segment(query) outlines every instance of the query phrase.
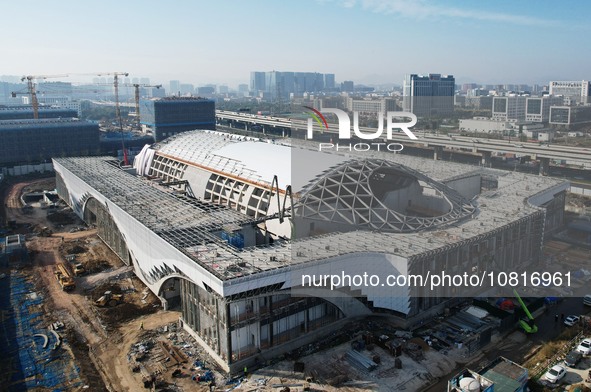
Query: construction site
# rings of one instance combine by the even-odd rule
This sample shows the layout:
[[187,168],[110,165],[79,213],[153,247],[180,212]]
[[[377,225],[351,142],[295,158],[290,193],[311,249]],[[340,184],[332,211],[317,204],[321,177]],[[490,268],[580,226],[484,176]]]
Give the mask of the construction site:
[[179,318],[175,313],[161,315],[159,303],[129,268],[124,265],[97,235],[96,229],[89,228],[59,201],[49,205],[34,194],[42,191],[55,189],[55,178],[15,183],[2,183],[4,201],[3,217],[10,225],[7,229],[26,240],[26,252],[12,252],[1,269],[1,289],[0,302],[3,324],[1,351],[9,358],[1,364],[3,390],[11,391],[32,390],[73,390],[112,391],[135,390],[135,384],[142,384],[142,375],[130,384],[109,375],[115,375],[115,367],[111,360],[120,353],[120,344],[125,342],[123,335],[131,341],[135,340],[141,322],[148,330],[155,322],[159,324]]
[[[563,227],[567,184],[562,180],[378,153],[362,156],[349,154],[327,157],[326,167],[315,161],[317,154],[304,142],[298,146],[210,131],[198,131],[177,136],[141,151],[131,168],[106,157],[54,158],[55,178],[2,181],[6,242],[2,247],[0,288],[6,352],[11,360],[1,365],[8,390],[91,390],[104,391],[166,390],[331,391],[405,390],[418,391],[436,388],[465,365],[484,364],[501,353],[499,347],[524,357],[540,351],[531,337],[553,318],[554,303],[588,289],[591,275],[586,269],[590,251],[553,238]],[[302,275],[338,270],[361,274],[369,261],[375,274],[492,269],[505,272],[517,268],[575,272],[568,287],[470,292],[452,293],[444,287],[426,293],[416,288],[352,288],[302,287]],[[291,161],[307,162],[312,166],[292,174]]]

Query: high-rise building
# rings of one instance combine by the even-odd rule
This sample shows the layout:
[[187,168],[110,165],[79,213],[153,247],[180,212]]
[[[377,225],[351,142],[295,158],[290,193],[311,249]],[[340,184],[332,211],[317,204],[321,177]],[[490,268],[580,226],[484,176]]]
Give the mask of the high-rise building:
[[553,105],[562,105],[562,97],[546,96],[541,97],[530,97],[526,98],[526,104],[525,121],[530,122],[538,122],[545,123],[549,122],[550,108]]
[[324,74],[324,88],[327,89],[334,89],[336,86],[335,79],[335,75],[333,74]]
[[451,75],[432,74],[424,75],[411,74],[406,76],[403,85],[404,110],[411,112],[420,117],[444,116],[453,113],[454,106],[455,78]]
[[266,83],[265,85],[266,77],[265,72],[260,72],[254,71],[256,72],[251,72],[250,85],[250,90],[255,93],[262,92],[266,91]]
[[550,124],[566,126],[576,124],[591,123],[591,106],[551,106],[550,109],[549,122]]
[[478,87],[479,86],[475,83],[466,83],[461,85],[461,91],[465,93],[469,91],[470,90],[477,89]]
[[483,110],[481,109],[487,110],[491,110],[493,98],[493,96],[487,95],[467,95],[466,98],[465,105],[468,107],[472,107],[476,109]]
[[194,94],[195,90],[194,85],[189,83],[181,83],[180,86],[180,91],[181,95],[190,95]]
[[199,96],[211,96],[215,94],[215,87],[211,86],[203,86],[197,88],[197,92]]
[[180,81],[178,80],[172,80],[169,82],[170,94],[173,95],[179,95],[180,93]]
[[[262,94],[273,99],[279,97],[283,99],[288,98],[293,94],[298,94],[311,93],[321,91],[327,88],[334,88],[334,74],[325,74],[310,72],[289,72],[272,71],[268,72],[251,72],[250,87],[251,91],[256,94]],[[327,80],[333,87],[326,87]]]
[[354,90],[354,82],[352,81],[343,81],[341,84],[341,91],[344,92],[353,92]]
[[211,130],[215,130],[215,104],[213,100],[193,97],[166,97],[166,98],[143,100],[140,103],[141,107],[140,112],[140,121],[144,133],[151,133],[157,142],[178,133],[198,129]]
[[572,104],[581,103],[585,104],[589,103],[589,98],[591,91],[591,82],[583,80],[581,81],[551,81],[549,84],[549,93],[556,96],[560,95],[565,98],[565,104]]
[[527,96],[511,95],[509,96],[494,97],[492,107],[492,119],[500,121],[514,120],[521,121],[525,121],[526,105]]
[[148,92],[148,94],[147,95],[154,98],[161,98],[166,96],[166,92],[164,88],[151,88],[147,90]]

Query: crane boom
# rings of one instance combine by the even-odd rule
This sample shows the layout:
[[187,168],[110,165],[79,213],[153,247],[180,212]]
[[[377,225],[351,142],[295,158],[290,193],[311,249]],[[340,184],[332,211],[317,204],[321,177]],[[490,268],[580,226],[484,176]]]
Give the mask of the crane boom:
[[119,99],[119,81],[118,77],[121,75],[126,77],[129,76],[129,72],[108,72],[106,73],[97,73],[96,76],[113,76],[113,82],[115,99],[116,113],[117,120],[119,124],[120,131],[122,135],[122,148],[124,156],[124,161],[126,165],[128,164],[127,159],[127,151],[125,147],[123,132],[123,127],[120,108]]
[[36,91],[34,80],[51,78],[62,77],[67,77],[67,74],[63,74],[59,75],[26,75],[21,78],[21,81],[27,81],[27,87],[29,94],[31,97],[31,102],[33,110],[33,118],[38,119],[39,117],[38,112],[39,108],[39,104]]
[[527,320],[523,320],[523,319],[519,321],[520,326],[524,329],[525,332],[530,333],[535,333],[539,330],[536,324],[535,326],[535,321],[529,310],[515,289],[513,289],[514,294],[521,306],[527,316]]
[[97,76],[113,76],[113,81],[115,100],[116,111],[116,115],[119,125],[121,133],[123,130],[121,114],[119,102],[119,81],[118,79],[119,75],[125,76],[125,77],[129,76],[129,72],[111,72],[109,73],[97,73]]

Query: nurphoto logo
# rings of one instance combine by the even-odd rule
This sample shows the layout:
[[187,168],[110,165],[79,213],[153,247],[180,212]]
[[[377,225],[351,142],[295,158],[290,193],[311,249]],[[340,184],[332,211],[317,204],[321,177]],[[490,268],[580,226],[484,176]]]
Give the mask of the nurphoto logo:
[[[311,111],[307,124],[307,139],[313,139],[314,132],[313,125],[314,119],[322,129],[329,130],[328,122],[322,113],[331,113],[337,116],[338,124],[338,140],[350,140],[352,136],[351,131],[351,122],[349,116],[345,111],[334,108],[325,108],[320,111],[308,106],[303,107]],[[417,124],[417,118],[415,114],[407,112],[388,111],[386,115],[387,123],[385,140],[391,140],[394,129],[398,129],[406,134],[410,139],[414,140],[419,139],[409,128]],[[345,144],[339,143],[333,143],[331,138],[331,143],[319,143],[319,151],[331,150],[338,151],[349,150],[359,151],[378,150],[385,149],[389,151],[402,151],[403,145],[399,143],[388,143],[380,142],[364,143],[366,142]],[[384,130],[382,114],[378,114],[378,130],[372,133],[361,132],[359,125],[359,112],[353,111],[353,132],[356,137],[363,140],[378,140],[383,139],[383,132]],[[409,118],[410,122],[394,122],[403,118]]]

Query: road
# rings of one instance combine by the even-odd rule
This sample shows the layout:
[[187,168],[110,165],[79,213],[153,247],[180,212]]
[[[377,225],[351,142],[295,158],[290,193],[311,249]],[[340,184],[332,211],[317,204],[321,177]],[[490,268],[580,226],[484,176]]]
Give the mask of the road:
[[[452,136],[431,134],[412,129],[419,136],[417,140],[411,140],[402,132],[393,132],[390,141],[412,145],[430,147],[441,147],[459,149],[476,153],[512,153],[520,156],[529,155],[538,159],[542,158],[551,159],[567,160],[571,163],[582,164],[591,164],[591,150],[585,148],[559,145],[555,144],[544,144],[496,139],[489,139],[466,136]],[[232,121],[241,124],[259,124],[270,129],[274,128],[289,129],[292,134],[306,132],[308,127],[307,120],[293,119],[217,110],[216,119],[223,121]],[[334,135],[339,133],[339,124],[330,123],[325,133]],[[362,133],[375,133],[375,129],[359,127]]]

